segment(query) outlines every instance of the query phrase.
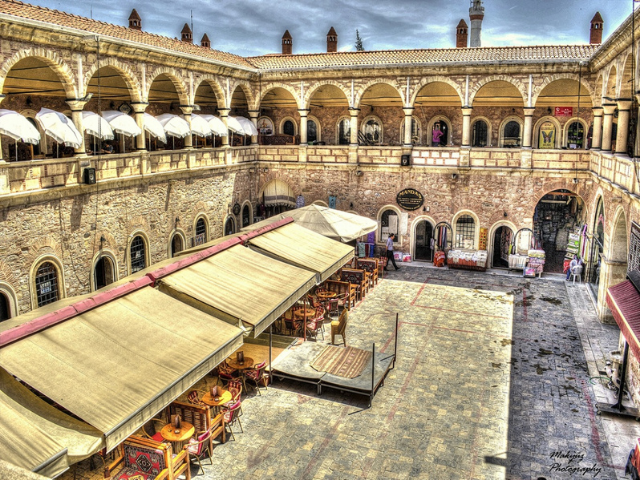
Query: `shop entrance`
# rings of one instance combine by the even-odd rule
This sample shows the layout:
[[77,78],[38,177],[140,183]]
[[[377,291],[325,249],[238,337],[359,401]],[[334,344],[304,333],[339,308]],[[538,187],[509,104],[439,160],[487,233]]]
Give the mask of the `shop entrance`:
[[430,241],[433,239],[433,227],[430,222],[426,220],[422,220],[417,223],[415,231],[415,251],[414,260],[433,261],[433,249]]
[[551,192],[544,196],[538,203],[535,210],[533,223],[534,237],[533,241],[535,249],[541,249],[545,251],[545,260],[544,271],[551,273],[563,273],[565,259],[569,260],[581,252],[582,246],[585,208],[582,199],[575,193],[563,189]]
[[508,262],[510,246],[513,238],[514,232],[508,226],[500,226],[495,231],[493,241],[493,253],[492,268],[509,268],[509,262]]

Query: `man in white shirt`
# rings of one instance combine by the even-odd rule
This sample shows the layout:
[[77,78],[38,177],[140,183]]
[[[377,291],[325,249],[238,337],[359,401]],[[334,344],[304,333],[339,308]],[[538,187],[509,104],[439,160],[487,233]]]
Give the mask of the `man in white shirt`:
[[390,260],[397,271],[400,268],[396,265],[394,255],[393,244],[395,236],[395,234],[391,233],[388,238],[386,245],[387,264],[384,269],[387,270],[388,265]]
[[570,276],[574,267],[580,266],[582,265],[582,261],[579,255],[576,255],[571,261],[567,273],[566,280],[568,281],[570,278]]

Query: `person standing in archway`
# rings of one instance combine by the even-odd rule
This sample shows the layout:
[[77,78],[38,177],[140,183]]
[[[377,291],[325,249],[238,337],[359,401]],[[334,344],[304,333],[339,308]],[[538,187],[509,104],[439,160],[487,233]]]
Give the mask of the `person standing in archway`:
[[440,123],[436,123],[433,130],[432,137],[432,145],[435,146],[440,146],[440,140],[443,135],[443,133],[440,128]]
[[399,267],[396,265],[394,255],[393,244],[395,236],[395,234],[390,232],[386,245],[387,264],[384,268],[386,271],[390,260],[396,270],[399,270]]

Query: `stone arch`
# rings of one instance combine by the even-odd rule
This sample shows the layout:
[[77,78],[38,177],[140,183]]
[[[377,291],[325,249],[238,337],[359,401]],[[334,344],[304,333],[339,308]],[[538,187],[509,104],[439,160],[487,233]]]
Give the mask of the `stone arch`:
[[49,237],[45,237],[30,245],[27,255],[27,262],[33,264],[36,260],[36,258],[46,255],[50,255],[59,258],[63,258],[63,253],[60,244],[54,239]]
[[[388,240],[386,234],[383,238],[382,225],[382,218],[384,211],[391,210],[395,212],[399,220],[400,218],[401,211],[396,205],[390,204],[386,204],[379,208],[376,214],[376,220],[378,224],[378,231],[376,235],[376,243],[384,243]],[[401,236],[399,232],[400,228],[398,230],[394,243],[400,245],[401,243]]]
[[45,263],[51,263],[56,270],[56,275],[58,286],[58,300],[62,299],[66,297],[66,289],[63,263],[58,256],[50,253],[44,253],[36,258],[32,263],[29,274],[29,287],[32,310],[38,308],[37,292],[36,285],[36,274],[41,265]]
[[299,93],[295,91],[295,88],[289,84],[278,82],[272,82],[262,86],[260,95],[256,97],[255,103],[253,109],[255,110],[259,110],[265,95],[275,88],[281,88],[289,92],[296,104],[297,109],[301,108],[300,104]]
[[211,229],[209,219],[203,208],[202,209],[198,209],[196,214],[194,215],[192,224],[193,238],[193,245],[194,247],[199,240],[196,238],[197,234],[197,226],[200,219],[202,219],[205,227],[205,235],[203,241],[200,243],[205,243],[211,240]]
[[190,247],[187,243],[187,236],[182,228],[175,228],[170,231],[168,236],[167,249],[167,258],[174,258],[171,253],[172,249],[172,245],[175,237],[177,236],[181,239],[182,243],[182,252]]
[[416,252],[417,242],[416,235],[417,228],[420,222],[425,221],[430,224],[432,229],[432,233],[435,234],[435,227],[437,223],[432,216],[423,214],[419,215],[412,220],[409,230],[410,246],[410,254],[413,261],[417,260],[416,259]]
[[247,199],[242,203],[240,213],[240,220],[241,228],[245,227],[244,223],[243,219],[244,220],[243,216],[245,207],[248,207],[249,213],[249,225],[253,224],[254,220],[254,212],[253,205],[250,200]]
[[564,189],[576,194],[577,196],[582,202],[585,208],[587,208],[587,204],[582,196],[572,189],[573,185],[572,180],[568,178],[560,178],[555,181],[545,184],[545,190],[540,193],[534,193],[533,200],[529,205],[530,209],[529,213],[524,215],[524,218],[534,218],[535,210],[541,199],[545,196],[552,193],[557,190]]
[[516,115],[510,115],[504,118],[500,124],[498,132],[498,147],[504,147],[504,131],[507,124],[513,121],[518,123],[520,126],[520,139],[522,139],[523,135],[524,126],[524,122],[522,118]]
[[[580,75],[571,73],[560,73],[545,77],[541,85],[535,88],[532,94],[532,106],[536,106],[537,101],[540,94],[547,86],[556,81],[561,80],[574,80],[579,83],[580,79]],[[580,85],[586,89],[591,99],[592,105],[595,105],[596,93],[592,86],[589,83],[585,82],[585,76],[582,76]]]
[[239,81],[231,82],[229,88],[229,95],[227,99],[227,108],[231,108],[231,104],[233,96],[233,94],[237,88],[241,88],[246,98],[247,102],[248,109],[252,109],[252,105],[255,105],[257,101],[254,96],[250,86],[248,82],[241,80]]
[[631,84],[632,71],[631,62],[631,52],[630,47],[618,57],[617,66],[617,70],[619,73],[616,80],[616,98],[632,98],[634,91]]
[[492,122],[488,117],[484,116],[475,116],[471,118],[470,127],[470,131],[471,139],[470,137],[471,146],[473,146],[473,142],[474,138],[473,139],[474,126],[476,122],[480,121],[484,122],[487,127],[487,147],[491,147],[492,145],[493,132],[492,127]]
[[360,104],[362,97],[366,92],[369,88],[377,84],[385,84],[390,86],[398,93],[399,97],[404,104],[405,100],[403,90],[398,87],[397,83],[383,78],[377,78],[369,81],[360,87],[355,91],[354,102],[353,107],[360,108]]
[[[148,221],[146,217],[140,215],[132,217],[127,221],[127,230],[132,232],[140,230],[146,231],[150,230]],[[135,234],[131,233],[130,237]]]
[[90,81],[99,68],[110,67],[118,72],[123,79],[128,88],[132,102],[142,102],[142,93],[139,79],[130,67],[116,58],[109,57],[107,58],[101,58],[100,63],[97,62],[88,69],[84,76],[83,82],[84,90],[82,93],[82,97],[86,97]]
[[276,130],[280,134],[284,134],[284,123],[287,121],[293,122],[292,123],[294,127],[294,135],[298,135],[299,133],[299,126],[297,121],[291,116],[288,115],[282,118],[281,118]]
[[577,122],[581,124],[583,128],[584,133],[583,142],[583,149],[587,147],[585,147],[587,136],[589,129],[589,123],[583,118],[576,117],[572,117],[566,121],[563,127],[562,134],[562,140],[561,147],[568,147],[568,138],[569,128],[573,123]]
[[143,101],[148,101],[150,90],[156,78],[164,73],[172,82],[175,88],[181,103],[185,105],[189,104],[189,98],[188,91],[182,77],[176,69],[164,66],[154,69],[148,79],[146,91],[144,93],[145,97]]
[[622,206],[618,206],[612,217],[613,220],[611,230],[609,234],[609,247],[607,255],[608,259],[614,262],[626,263],[628,258],[628,234],[627,236],[628,226],[627,215]]
[[[610,98],[608,99],[614,100],[617,96],[616,88],[618,83],[618,75],[616,65],[612,64],[607,69],[606,77],[605,78],[606,80],[603,85],[603,97]],[[615,78],[612,82],[612,76],[615,76]]]
[[416,85],[415,90],[411,93],[410,106],[415,108],[415,103],[418,95],[422,88],[431,83],[436,83],[438,82],[445,83],[454,88],[459,95],[461,104],[464,102],[464,95],[459,84],[448,77],[440,76],[434,76],[432,77],[426,77],[420,80],[420,82]]
[[480,228],[480,222],[479,217],[476,213],[471,210],[466,209],[462,209],[457,212],[453,215],[451,222],[451,226],[453,230],[452,235],[453,248],[455,248],[455,237],[458,229],[457,222],[462,216],[467,215],[473,218],[475,227],[474,232],[473,248],[477,248],[479,244]]
[[342,85],[338,82],[333,80],[324,80],[316,83],[306,91],[304,98],[304,108],[309,110],[310,106],[310,101],[315,91],[322,87],[322,86],[329,85],[335,86],[337,88],[345,95],[345,99],[349,105],[349,100],[351,93]]
[[39,47],[22,49],[17,52],[11,57],[4,62],[0,68],[0,92],[4,91],[4,84],[8,74],[12,67],[20,61],[30,57],[34,57],[42,61],[50,67],[58,76],[68,98],[79,98],[75,75],[72,69],[56,52]]
[[426,146],[432,146],[433,142],[432,134],[434,126],[436,122],[442,122],[446,124],[449,130],[448,137],[448,145],[453,145],[453,140],[454,124],[447,116],[443,115],[435,115],[429,119],[429,122],[427,123],[427,127],[423,135],[426,135]]
[[[95,235],[94,234],[93,250],[97,251],[101,249],[110,249],[117,252],[117,243],[114,236],[110,232],[106,231],[101,231]],[[104,241],[100,240],[104,237]]]
[[223,88],[216,77],[203,76],[195,79],[194,85],[193,96],[194,94],[193,102],[191,102],[195,104],[195,95],[198,89],[202,84],[206,82],[210,86],[214,93],[216,97],[217,105],[218,109],[223,108],[227,105],[228,99],[227,99]]
[[501,219],[497,221],[492,224],[488,231],[487,246],[487,266],[494,266],[494,260],[493,256],[494,250],[494,237],[496,232],[498,228],[503,227],[510,228],[514,236],[518,230],[517,226],[512,222],[508,220]]
[[469,92],[469,98],[468,102],[471,107],[475,97],[478,92],[481,88],[489,83],[496,81],[503,81],[512,84],[518,91],[521,95],[522,100],[524,106],[525,104],[526,95],[527,87],[521,81],[508,75],[493,75],[480,79]]
[[0,294],[2,294],[8,299],[9,313],[9,317],[12,318],[18,315],[20,310],[19,308],[18,299],[13,286],[19,285],[19,280],[15,275],[12,269],[2,261],[0,259]]

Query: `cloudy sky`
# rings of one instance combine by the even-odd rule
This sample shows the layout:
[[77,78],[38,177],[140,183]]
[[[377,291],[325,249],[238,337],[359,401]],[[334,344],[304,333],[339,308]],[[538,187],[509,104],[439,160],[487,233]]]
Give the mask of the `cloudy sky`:
[[[354,50],[355,35],[358,28],[366,50],[426,48],[446,48],[455,46],[455,28],[462,17],[468,23],[469,0],[310,0],[190,0],[121,0],[108,2],[91,0],[80,2],[49,0],[24,0],[30,3],[112,23],[126,26],[131,9],[136,8],[142,19],[143,31],[178,38],[184,24],[193,21],[194,39],[197,43],[207,32],[213,48],[245,56],[250,56],[281,52],[281,37],[287,28],[293,37],[293,53],[312,53],[326,51],[326,34],[332,25],[339,35],[339,50]],[[604,40],[608,37],[632,11],[632,0],[484,0],[485,14],[482,31],[482,46],[573,44],[588,43],[590,22],[596,11],[600,11],[604,21]]]

